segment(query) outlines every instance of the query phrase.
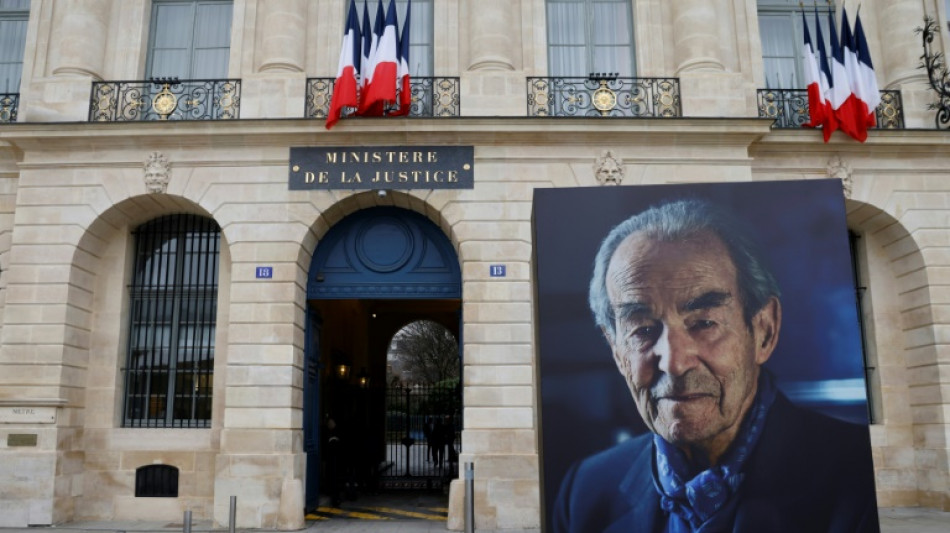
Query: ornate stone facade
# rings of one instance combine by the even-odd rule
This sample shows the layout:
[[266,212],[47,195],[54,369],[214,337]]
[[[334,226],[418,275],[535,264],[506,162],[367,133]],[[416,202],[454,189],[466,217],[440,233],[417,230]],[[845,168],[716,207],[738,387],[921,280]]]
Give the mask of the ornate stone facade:
[[[347,215],[380,204],[420,212],[443,230],[457,251],[463,278],[464,421],[461,462],[474,461],[476,526],[488,530],[542,527],[537,394],[539,353],[534,334],[532,196],[534,188],[555,187],[844,178],[849,228],[860,235],[867,350],[873,369],[869,384],[880,415],[871,429],[880,506],[950,507],[950,348],[943,340],[950,327],[950,234],[947,133],[932,130],[916,68],[920,52],[912,34],[924,11],[941,16],[936,2],[868,0],[862,13],[881,87],[902,89],[907,130],[873,131],[864,145],[837,135],[826,145],[817,131],[771,129],[771,121],[757,118],[754,90],[765,85],[755,1],[652,0],[633,3],[640,76],[682,76],[682,119],[526,118],[525,78],[546,74],[545,1],[434,1],[435,73],[461,76],[461,119],[354,119],[331,131],[302,115],[306,77],[335,77],[345,2],[235,0],[228,76],[244,80],[240,120],[215,122],[87,123],[91,80],[134,80],[145,68],[148,0],[96,0],[90,8],[75,0],[33,0],[23,70],[20,123],[0,128],[0,410],[15,405],[55,411],[55,418],[0,422],[0,526],[58,524],[78,520],[181,519],[183,509],[225,525],[230,495],[239,497],[237,528],[292,528],[300,524],[299,496],[307,475],[302,409],[307,298],[301,283],[324,234]],[[222,229],[211,427],[185,430],[121,427],[128,330],[128,286],[133,229],[153,218],[178,212],[212,217]],[[475,146],[474,190],[351,191],[291,191],[287,186],[289,146],[427,145],[443,143]],[[134,496],[134,468],[151,463],[175,464],[181,470],[181,494],[140,504]],[[462,529],[462,484],[452,483],[448,526]],[[13,434],[37,435],[36,446],[3,446]],[[255,278],[260,265],[273,266],[273,278]],[[492,277],[489,266],[506,264],[506,277]],[[590,171],[593,150],[605,150]],[[145,166],[144,187],[142,154],[156,155]]]

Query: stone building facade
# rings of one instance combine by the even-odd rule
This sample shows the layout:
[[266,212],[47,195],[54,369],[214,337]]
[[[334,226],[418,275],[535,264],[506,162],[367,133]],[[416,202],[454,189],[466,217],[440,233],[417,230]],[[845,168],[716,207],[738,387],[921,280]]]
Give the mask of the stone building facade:
[[[309,77],[335,78],[347,3],[342,0],[233,0],[226,77],[241,81],[238,120],[90,120],[92,82],[145,79],[155,0],[30,0],[15,121],[0,123],[0,503],[0,526],[54,524],[87,519],[179,519],[183,510],[226,524],[230,495],[239,497],[238,528],[300,528],[307,475],[304,410],[311,263],[328,233],[348,218],[381,205],[421,214],[444,234],[457,256],[461,283],[462,403],[461,462],[474,462],[476,526],[489,529],[540,528],[542,519],[531,223],[532,193],[535,188],[842,178],[850,229],[857,234],[871,398],[877,416],[871,428],[879,505],[950,509],[950,220],[950,136],[934,126],[933,93],[919,64],[922,47],[916,30],[929,15],[946,29],[947,8],[942,0],[866,0],[861,11],[880,88],[900,92],[904,127],[874,130],[863,145],[837,134],[826,144],[815,130],[774,127],[774,118],[761,117],[758,91],[767,88],[759,3],[754,0],[629,0],[637,76],[678,79],[679,117],[538,116],[532,113],[526,79],[550,76],[546,0],[433,0],[431,16],[432,72],[459,78],[458,117],[346,118],[328,132],[319,118],[304,118]],[[212,219],[220,228],[210,423],[204,428],[131,427],[123,422],[135,230],[151,220],[180,212]],[[472,189],[344,190],[289,190],[289,147],[474,146],[474,185]],[[179,473],[179,496],[135,504],[136,469],[151,464],[175,465]],[[462,528],[462,483],[452,482],[448,526]],[[950,33],[937,32],[934,49],[950,53]],[[270,279],[254,275],[261,264],[273,267]],[[506,277],[491,276],[491,265],[506,265]]]

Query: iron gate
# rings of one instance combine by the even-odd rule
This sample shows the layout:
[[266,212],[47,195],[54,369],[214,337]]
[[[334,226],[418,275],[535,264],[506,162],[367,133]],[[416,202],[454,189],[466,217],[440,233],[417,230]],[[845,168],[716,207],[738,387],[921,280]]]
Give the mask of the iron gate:
[[441,488],[457,475],[460,446],[461,414],[460,385],[424,385],[398,386],[387,387],[385,404],[386,420],[385,432],[386,452],[385,466],[380,474],[380,483],[383,488],[403,488],[408,489]]

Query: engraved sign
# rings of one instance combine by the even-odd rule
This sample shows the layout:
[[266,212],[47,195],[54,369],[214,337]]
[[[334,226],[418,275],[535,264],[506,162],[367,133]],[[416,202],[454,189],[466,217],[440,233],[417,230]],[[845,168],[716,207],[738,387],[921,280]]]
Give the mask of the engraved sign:
[[368,147],[290,147],[289,190],[370,189],[392,190],[397,189],[474,189],[473,166],[474,147],[470,146],[376,146]]
[[7,447],[35,447],[37,444],[37,434],[9,434],[7,440]]
[[56,408],[50,407],[39,407],[16,406],[12,407],[4,407],[0,408],[0,423],[38,423],[47,424],[55,422]]

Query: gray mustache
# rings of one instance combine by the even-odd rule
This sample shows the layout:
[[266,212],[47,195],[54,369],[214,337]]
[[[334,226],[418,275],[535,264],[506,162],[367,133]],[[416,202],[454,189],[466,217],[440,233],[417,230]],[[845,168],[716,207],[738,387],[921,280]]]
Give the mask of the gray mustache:
[[658,380],[650,389],[650,393],[654,402],[665,397],[704,394],[715,396],[720,396],[720,383],[711,375],[692,370],[681,376],[673,377],[667,374],[662,374]]

